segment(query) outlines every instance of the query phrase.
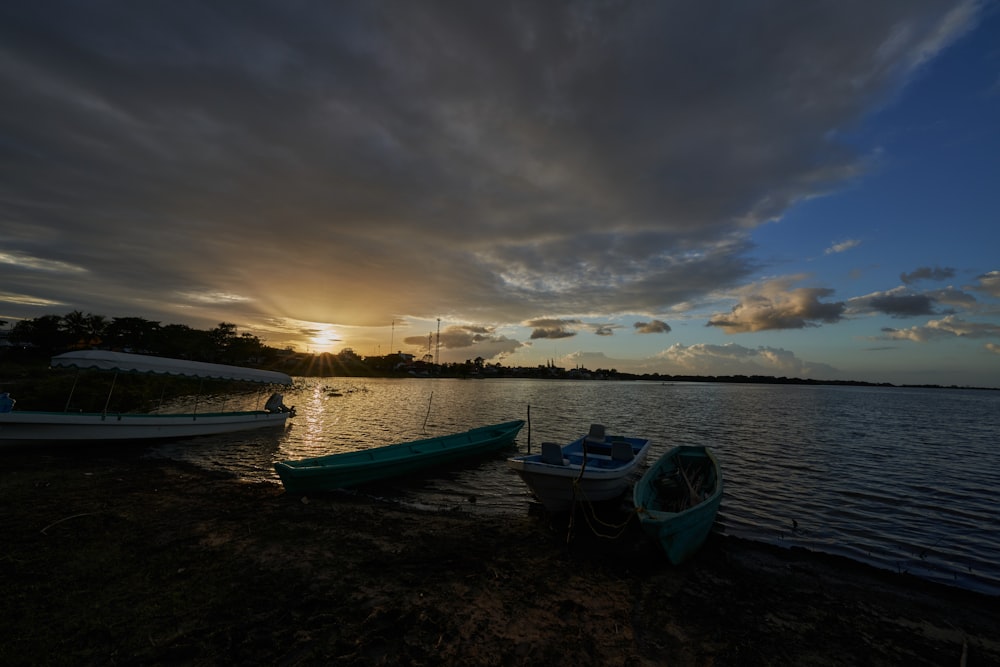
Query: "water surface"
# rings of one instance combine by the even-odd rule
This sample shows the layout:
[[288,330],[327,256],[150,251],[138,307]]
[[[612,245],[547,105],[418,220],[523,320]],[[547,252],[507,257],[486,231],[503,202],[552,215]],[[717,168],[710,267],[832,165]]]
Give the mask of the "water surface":
[[[806,547],[1000,596],[1000,515],[994,494],[1000,486],[1000,391],[746,384],[498,380],[299,378],[284,399],[299,412],[286,428],[175,442],[153,448],[152,454],[185,460],[206,468],[222,468],[245,478],[280,483],[271,466],[274,461],[391,444],[519,418],[531,420],[516,443],[521,452],[546,440],[566,442],[583,434],[591,423],[604,423],[610,433],[650,438],[652,458],[679,444],[707,444],[714,449],[724,470],[725,492],[716,529],[724,533],[780,545]],[[520,479],[505,466],[505,454],[390,487],[390,495],[398,502],[484,514],[524,513],[532,499]]]

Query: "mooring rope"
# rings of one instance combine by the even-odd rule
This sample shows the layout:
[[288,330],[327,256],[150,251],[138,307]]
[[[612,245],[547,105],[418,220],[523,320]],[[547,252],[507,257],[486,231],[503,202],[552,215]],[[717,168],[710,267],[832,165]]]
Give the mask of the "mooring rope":
[[[629,512],[623,523],[619,524],[608,523],[599,518],[593,504],[586,496],[580,486],[580,478],[573,480],[573,504],[575,508],[578,498],[583,509],[583,515],[592,533],[599,538],[613,540],[620,538],[628,527],[634,515],[639,511],[635,508]],[[567,532],[567,544],[571,540],[575,519],[576,512],[571,510],[570,520]],[[604,527],[618,532],[610,535],[603,534],[595,527],[595,522]]]

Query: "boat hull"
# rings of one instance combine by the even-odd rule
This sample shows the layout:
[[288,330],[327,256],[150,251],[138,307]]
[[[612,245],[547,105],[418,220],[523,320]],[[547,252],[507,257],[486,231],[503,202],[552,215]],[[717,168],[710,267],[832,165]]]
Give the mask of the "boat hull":
[[[633,488],[633,500],[644,533],[657,544],[671,563],[678,565],[686,561],[702,547],[712,529],[723,496],[723,477],[718,461],[708,448],[700,446],[680,446],[672,449],[658,459],[644,474]],[[700,491],[695,500],[679,501],[673,496],[686,493],[692,485]],[[685,476],[678,472],[678,465],[685,467]],[[701,484],[691,480],[698,474]]]
[[626,462],[616,461],[609,455],[588,452],[585,460],[583,438],[562,448],[567,463],[561,465],[544,462],[540,454],[525,455],[508,459],[508,466],[515,471],[546,510],[552,513],[568,512],[579,502],[595,503],[613,500],[622,497],[639,477],[648,452],[649,442],[645,439],[616,437],[617,441],[626,441],[632,448],[634,458]]
[[0,414],[0,446],[19,446],[56,443],[79,444],[113,441],[146,441],[211,435],[284,425],[291,413],[272,413],[264,411],[250,411],[192,414],[115,414],[18,411]]
[[521,419],[509,422],[481,427],[460,433],[327,456],[277,462],[274,467],[288,493],[316,493],[352,487],[416,473],[494,452],[512,445],[525,422]]

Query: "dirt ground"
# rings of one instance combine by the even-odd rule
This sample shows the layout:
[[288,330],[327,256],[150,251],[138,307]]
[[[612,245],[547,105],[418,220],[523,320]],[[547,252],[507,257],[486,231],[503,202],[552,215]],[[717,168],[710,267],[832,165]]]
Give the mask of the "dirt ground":
[[287,495],[279,485],[245,482],[171,462],[142,460],[120,452],[87,454],[0,452],[0,590],[4,615],[0,628],[0,665],[160,665],[165,664],[382,665],[1000,665],[1000,600],[833,558],[713,535],[693,563],[673,568],[631,527],[616,541],[597,539],[578,520],[569,541],[565,523],[537,514],[488,520],[469,511],[423,512],[345,494],[303,498]]

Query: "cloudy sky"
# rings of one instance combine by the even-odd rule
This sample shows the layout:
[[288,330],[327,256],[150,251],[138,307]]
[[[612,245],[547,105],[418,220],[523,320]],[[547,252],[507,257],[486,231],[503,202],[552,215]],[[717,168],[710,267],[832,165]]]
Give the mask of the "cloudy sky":
[[211,328],[228,321],[276,346],[321,352],[352,348],[361,355],[432,351],[442,362],[481,358],[509,365],[541,364],[685,374],[750,374],[913,383],[1000,385],[1000,17],[995,2],[888,0],[876,2],[479,2],[453,1],[95,2],[2,3],[0,16],[0,319],[8,321],[74,311]]

